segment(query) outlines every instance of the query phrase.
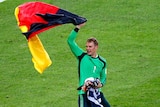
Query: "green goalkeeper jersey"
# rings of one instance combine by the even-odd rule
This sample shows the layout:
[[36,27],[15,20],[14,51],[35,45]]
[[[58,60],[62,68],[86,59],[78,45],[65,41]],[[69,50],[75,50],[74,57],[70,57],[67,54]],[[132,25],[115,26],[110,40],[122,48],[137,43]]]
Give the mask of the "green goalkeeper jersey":
[[[106,60],[102,57],[98,55],[96,58],[94,58],[90,56],[83,50],[79,47],[75,41],[79,29],[78,28],[74,28],[76,29],[72,30],[69,36],[67,41],[72,52],[78,60],[78,66],[79,82],[79,87],[83,85],[85,80],[86,79],[90,77],[99,78],[102,84],[103,86],[106,80],[106,76],[107,68]],[[83,94],[85,93],[81,90],[79,90],[78,94]]]

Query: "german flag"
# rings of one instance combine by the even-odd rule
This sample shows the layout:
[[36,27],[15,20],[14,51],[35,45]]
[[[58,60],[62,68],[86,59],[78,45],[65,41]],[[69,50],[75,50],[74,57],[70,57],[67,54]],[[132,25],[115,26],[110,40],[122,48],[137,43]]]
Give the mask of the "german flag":
[[62,9],[56,6],[42,2],[29,2],[25,3],[16,7],[15,12],[15,16],[18,23],[18,25],[20,29],[25,36],[28,41],[28,46],[33,58],[32,59],[35,68],[39,73],[43,73],[44,70],[51,65],[52,61],[51,61],[49,56],[45,49],[44,49],[43,45],[38,37],[37,33],[38,34],[49,29],[60,25],[72,23],[72,24],[77,25],[81,24],[87,21],[86,18],[79,16],[68,11]]

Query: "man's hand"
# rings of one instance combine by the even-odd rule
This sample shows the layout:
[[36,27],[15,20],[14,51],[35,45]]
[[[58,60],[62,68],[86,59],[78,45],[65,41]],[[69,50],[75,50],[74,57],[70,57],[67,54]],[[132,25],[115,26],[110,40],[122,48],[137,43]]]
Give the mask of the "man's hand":
[[96,88],[101,88],[103,86],[100,81],[100,80],[96,78],[93,82],[93,87]]
[[85,23],[83,23],[78,25],[77,24],[76,28],[80,29],[81,27],[85,25]]
[[81,89],[84,91],[87,91],[89,87],[90,89],[91,87],[97,89],[97,88],[101,88],[103,86],[99,79],[97,78],[96,77],[93,81],[87,80],[84,84]]
[[87,91],[89,87],[92,87],[93,86],[93,82],[92,82],[88,80],[89,81],[86,81],[84,85],[83,85],[81,89],[84,91]]

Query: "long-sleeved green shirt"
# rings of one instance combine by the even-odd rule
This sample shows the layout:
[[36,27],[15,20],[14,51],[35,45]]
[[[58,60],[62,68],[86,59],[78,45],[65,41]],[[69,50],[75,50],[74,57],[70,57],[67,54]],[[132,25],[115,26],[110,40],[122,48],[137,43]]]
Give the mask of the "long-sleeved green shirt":
[[[90,56],[83,50],[79,47],[75,41],[76,37],[77,37],[78,31],[80,29],[76,28],[73,30],[72,30],[69,36],[67,41],[72,52],[78,60],[78,66],[79,82],[79,86],[82,86],[84,83],[85,79],[89,78],[90,77],[99,78],[102,84],[104,84],[106,80],[106,76],[107,68],[106,60],[102,57],[98,55],[96,58],[94,58]],[[85,93],[81,90],[79,90],[78,94],[83,94]]]

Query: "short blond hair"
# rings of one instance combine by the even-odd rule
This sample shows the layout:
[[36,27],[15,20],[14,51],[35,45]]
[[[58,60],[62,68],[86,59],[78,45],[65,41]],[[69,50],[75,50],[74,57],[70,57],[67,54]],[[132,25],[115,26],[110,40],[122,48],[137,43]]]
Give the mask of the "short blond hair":
[[91,37],[87,39],[87,42],[93,42],[94,44],[94,45],[98,46],[98,42],[96,38],[92,37]]

